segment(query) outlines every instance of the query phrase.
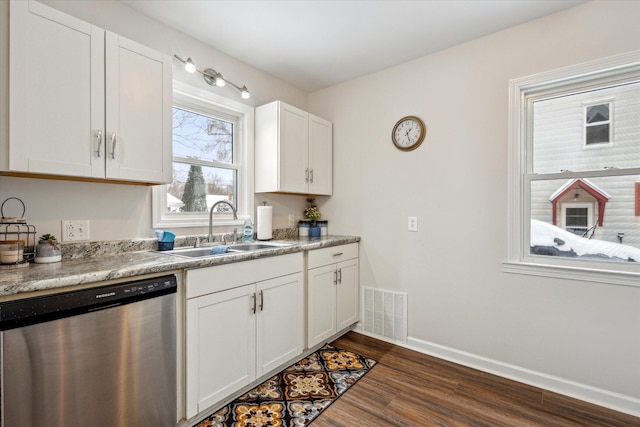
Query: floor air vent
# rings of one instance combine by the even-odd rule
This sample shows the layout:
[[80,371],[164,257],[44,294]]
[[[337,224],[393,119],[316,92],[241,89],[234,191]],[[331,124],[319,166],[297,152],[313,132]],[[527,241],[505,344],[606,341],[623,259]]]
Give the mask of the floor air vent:
[[363,318],[362,327],[365,332],[384,337],[404,343],[407,341],[407,293],[401,292],[395,292],[378,289],[363,287]]

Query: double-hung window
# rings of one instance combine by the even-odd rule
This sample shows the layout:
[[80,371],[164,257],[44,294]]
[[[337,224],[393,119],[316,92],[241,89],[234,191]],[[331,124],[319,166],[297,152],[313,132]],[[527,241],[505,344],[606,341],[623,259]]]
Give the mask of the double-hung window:
[[227,226],[240,224],[253,210],[252,160],[253,134],[253,108],[178,82],[174,82],[173,129],[173,180],[171,184],[154,188],[154,227],[198,227],[208,225],[210,210],[215,203],[222,200],[230,202],[237,210],[239,219],[234,222],[231,210],[227,204],[218,204],[214,212],[215,225]]
[[600,146],[603,144],[607,144],[612,143],[612,105],[611,101],[606,103],[598,103],[584,106],[585,130],[585,146]]
[[640,272],[640,217],[636,212],[640,179],[640,51],[629,54],[510,81],[510,96],[509,259],[504,264],[504,271],[624,284],[637,282]]

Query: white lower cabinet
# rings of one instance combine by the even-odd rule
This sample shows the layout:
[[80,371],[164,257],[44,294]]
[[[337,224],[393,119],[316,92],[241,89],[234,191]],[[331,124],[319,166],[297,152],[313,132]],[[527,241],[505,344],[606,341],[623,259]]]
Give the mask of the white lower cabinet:
[[263,375],[291,361],[303,351],[304,343],[302,253],[286,255],[187,271],[186,288],[186,417],[190,418],[233,394]]
[[310,251],[308,255],[307,288],[308,323],[307,338],[307,347],[312,347],[331,337],[337,333],[359,321],[359,270],[358,243],[351,244]]

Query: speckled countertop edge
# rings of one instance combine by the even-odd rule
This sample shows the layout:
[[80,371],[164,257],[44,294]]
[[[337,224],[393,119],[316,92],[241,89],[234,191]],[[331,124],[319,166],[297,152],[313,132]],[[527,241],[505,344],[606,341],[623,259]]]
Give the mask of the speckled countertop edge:
[[28,297],[31,292],[91,284],[108,280],[132,278],[140,275],[160,273],[170,271],[219,265],[328,247],[358,242],[361,238],[352,236],[329,236],[318,238],[303,238],[292,240],[279,240],[291,244],[290,246],[278,247],[272,249],[235,253],[203,258],[186,258],[155,251],[140,251],[112,253],[77,259],[68,259],[61,262],[48,264],[33,264],[23,268],[0,270],[0,298],[5,299]]

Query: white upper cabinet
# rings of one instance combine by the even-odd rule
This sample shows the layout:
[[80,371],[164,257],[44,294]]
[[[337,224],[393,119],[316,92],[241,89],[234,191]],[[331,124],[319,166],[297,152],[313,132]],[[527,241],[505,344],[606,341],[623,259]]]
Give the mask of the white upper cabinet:
[[332,195],[332,126],[330,122],[279,101],[273,102],[256,108],[255,117],[256,124],[255,155],[255,191],[321,195]]
[[309,114],[309,159],[310,171],[309,188],[308,192],[311,194],[324,195],[332,195],[332,123],[319,117]]
[[169,57],[34,1],[11,1],[10,6],[9,123],[9,139],[3,143],[7,158],[1,161],[2,170],[9,173],[54,175],[74,178],[104,179],[151,183],[162,183],[171,181],[171,112],[172,98],[171,61]]
[[172,98],[171,61],[169,57],[139,44],[112,33],[106,33],[106,40],[106,162],[106,177],[114,179],[155,183],[172,182]]

